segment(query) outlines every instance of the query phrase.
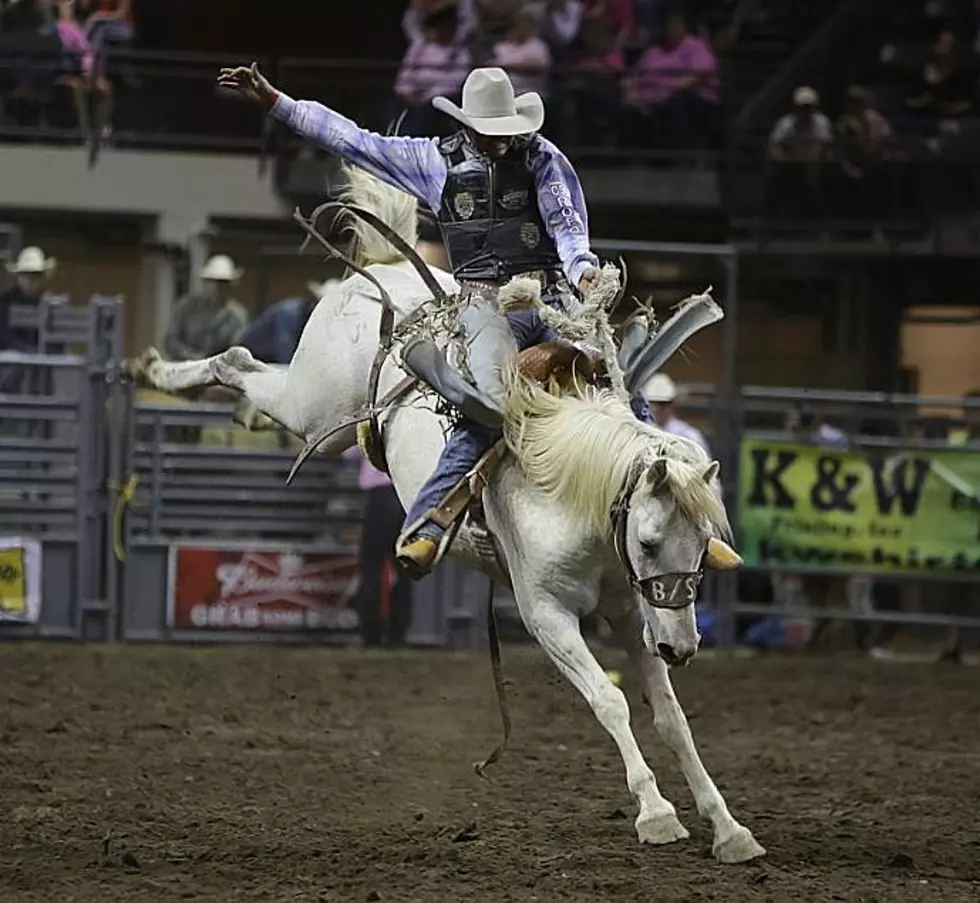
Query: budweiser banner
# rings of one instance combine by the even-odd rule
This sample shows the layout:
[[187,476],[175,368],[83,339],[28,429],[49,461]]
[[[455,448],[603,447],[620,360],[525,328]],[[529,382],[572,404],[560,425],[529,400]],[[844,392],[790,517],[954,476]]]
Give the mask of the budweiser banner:
[[355,603],[358,574],[356,553],[233,547],[203,547],[179,545],[170,548],[168,600],[170,628],[248,631],[356,631],[359,623]]
[[41,545],[36,539],[21,537],[17,538],[0,537],[0,622],[10,622],[35,624],[39,621],[41,606]]

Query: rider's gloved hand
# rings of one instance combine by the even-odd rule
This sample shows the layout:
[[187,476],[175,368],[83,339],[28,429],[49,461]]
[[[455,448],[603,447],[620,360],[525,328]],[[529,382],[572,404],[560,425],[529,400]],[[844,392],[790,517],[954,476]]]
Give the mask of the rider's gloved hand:
[[248,99],[258,103],[271,110],[280,94],[261,73],[257,63],[253,62],[250,67],[224,68],[220,70],[218,78],[218,86],[235,91]]
[[600,270],[595,267],[589,267],[582,275],[578,285],[578,289],[584,298],[589,293],[598,281],[600,274]]

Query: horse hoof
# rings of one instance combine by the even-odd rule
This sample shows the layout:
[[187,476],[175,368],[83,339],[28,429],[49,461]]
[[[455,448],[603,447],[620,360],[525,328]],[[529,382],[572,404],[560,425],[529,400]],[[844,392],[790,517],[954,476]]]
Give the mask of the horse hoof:
[[750,830],[740,825],[737,830],[722,841],[714,843],[712,851],[713,855],[720,863],[727,864],[745,863],[764,856],[767,852],[754,838]]
[[643,819],[637,818],[636,826],[639,842],[643,844],[663,845],[686,839],[690,836],[688,831],[679,820],[675,813],[671,812]]

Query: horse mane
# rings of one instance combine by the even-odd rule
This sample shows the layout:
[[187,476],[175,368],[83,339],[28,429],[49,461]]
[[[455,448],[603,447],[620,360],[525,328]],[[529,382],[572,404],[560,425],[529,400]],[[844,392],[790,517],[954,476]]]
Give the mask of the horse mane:
[[[414,249],[418,238],[418,204],[415,198],[379,179],[362,168],[346,165],[347,184],[338,196],[340,201],[364,208],[373,213],[390,227]],[[353,233],[352,257],[360,267],[375,264],[395,264],[403,261],[405,256],[371,226],[352,213],[344,216],[344,226]]]
[[502,373],[507,391],[504,434],[508,447],[517,458],[529,480],[566,505],[597,535],[608,538],[611,534],[610,509],[636,462],[665,458],[668,489],[682,515],[695,523],[707,518],[718,535],[727,538],[732,534],[723,502],[703,476],[709,460],[703,450],[690,440],[672,435],[636,419],[631,409],[610,391],[587,386],[578,394],[553,395],[520,375],[515,366],[507,366]]

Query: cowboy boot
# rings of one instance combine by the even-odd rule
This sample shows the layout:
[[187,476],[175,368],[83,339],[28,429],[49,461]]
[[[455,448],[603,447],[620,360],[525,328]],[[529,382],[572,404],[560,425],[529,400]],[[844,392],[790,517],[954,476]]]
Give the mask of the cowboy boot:
[[503,416],[498,406],[490,396],[468,383],[447,361],[444,354],[431,339],[420,338],[408,342],[402,352],[402,359],[406,369],[429,386],[468,418],[481,425],[496,429],[502,428]]
[[620,368],[625,374],[636,355],[646,343],[649,338],[649,323],[646,314],[638,313],[628,318],[621,327],[618,338],[619,350],[617,357]]
[[396,562],[410,579],[417,580],[425,576],[429,573],[438,553],[439,542],[431,537],[424,536],[408,541],[400,538],[395,551]]
[[673,316],[651,337],[646,341],[645,345],[634,353],[628,368],[624,368],[624,381],[626,390],[631,396],[641,389],[674,353],[693,335],[706,326],[723,319],[723,311],[706,292],[684,302]]

